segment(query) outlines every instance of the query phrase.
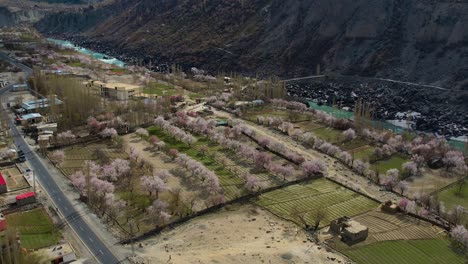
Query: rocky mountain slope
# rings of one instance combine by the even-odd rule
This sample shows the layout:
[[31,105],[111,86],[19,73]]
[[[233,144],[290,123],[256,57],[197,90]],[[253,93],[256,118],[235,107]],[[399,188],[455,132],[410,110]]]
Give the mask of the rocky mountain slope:
[[217,71],[277,74],[283,76],[302,76],[315,74],[319,64],[322,72],[339,73],[349,75],[378,76],[438,85],[450,88],[468,89],[468,1],[464,0],[258,0],[242,1],[228,0],[206,1],[174,0],[118,0],[114,4],[101,8],[73,13],[61,13],[49,15],[36,24],[37,29],[46,34],[70,38],[92,48],[117,55],[123,59],[157,63],[176,63],[187,66],[195,66]]

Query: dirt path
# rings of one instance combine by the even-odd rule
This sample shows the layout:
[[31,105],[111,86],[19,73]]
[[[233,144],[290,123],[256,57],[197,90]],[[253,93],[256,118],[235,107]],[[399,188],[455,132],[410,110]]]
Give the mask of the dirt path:
[[342,257],[335,253],[329,252],[308,241],[304,232],[294,224],[284,221],[257,207],[250,205],[244,205],[194,219],[187,223],[172,230],[166,230],[158,236],[144,241],[139,245],[137,255],[138,263],[221,263],[225,264],[244,263],[318,263],[334,263],[327,258],[336,258],[336,262],[346,263]]
[[[345,166],[335,158],[330,157],[315,150],[307,148],[290,138],[290,137],[251,122],[244,120],[240,120],[246,125],[257,133],[257,135],[263,136],[267,136],[280,142],[286,145],[287,148],[300,154],[307,160],[316,159],[321,159],[327,164],[328,172],[327,178],[332,179],[381,201],[390,200],[398,201],[400,197],[390,192],[380,191],[378,186],[372,183],[367,179],[357,174]],[[229,118],[233,118],[231,114],[213,109],[215,115],[220,117]]]

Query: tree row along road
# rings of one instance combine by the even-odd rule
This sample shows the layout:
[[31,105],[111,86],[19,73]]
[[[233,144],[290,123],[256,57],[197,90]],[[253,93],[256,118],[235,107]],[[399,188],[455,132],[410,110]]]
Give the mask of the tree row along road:
[[[12,135],[19,150],[24,151],[26,157],[43,189],[47,192],[53,201],[57,208],[64,218],[99,262],[107,264],[119,263],[118,259],[94,232],[80,214],[80,212],[75,209],[64,193],[59,187],[46,167],[41,161],[37,155],[25,141],[19,132],[12,119],[8,115],[6,109],[2,109],[4,116],[8,120]],[[11,59],[5,53],[0,53],[0,58],[18,67],[24,71],[27,77],[31,75],[32,69]],[[0,96],[11,89],[14,85],[10,85],[0,89]]]

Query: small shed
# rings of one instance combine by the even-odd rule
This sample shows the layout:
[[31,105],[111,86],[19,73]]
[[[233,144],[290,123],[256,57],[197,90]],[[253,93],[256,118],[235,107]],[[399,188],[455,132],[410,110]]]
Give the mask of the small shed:
[[0,173],[0,194],[6,193],[7,191],[7,185],[5,180],[1,172]]
[[386,212],[392,214],[394,214],[398,212],[398,208],[397,204],[389,200],[389,201],[384,202],[381,206],[381,211]]
[[36,202],[36,197],[34,192],[28,192],[16,196],[16,201],[18,206],[21,206],[29,204]]
[[330,224],[330,231],[337,235],[340,235],[342,240],[347,243],[352,244],[365,240],[368,236],[368,227],[356,221],[351,219],[345,216],[334,220]]
[[354,243],[358,242],[363,241],[367,238],[368,234],[368,227],[363,225],[356,221],[352,220],[351,220],[346,223],[346,227],[344,228],[343,229],[341,235],[344,242]]

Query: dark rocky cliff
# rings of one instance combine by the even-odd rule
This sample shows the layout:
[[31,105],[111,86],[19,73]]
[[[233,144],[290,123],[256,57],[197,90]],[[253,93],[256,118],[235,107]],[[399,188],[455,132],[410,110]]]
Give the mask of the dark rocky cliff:
[[74,39],[94,48],[112,53],[124,58],[157,63],[166,62],[206,68],[215,71],[235,71],[252,73],[256,72],[286,76],[314,75],[318,64],[326,72],[365,76],[378,76],[438,85],[459,89],[468,89],[468,2],[464,0],[455,1],[425,0],[266,0],[236,1],[232,0],[200,1],[178,0],[120,0],[110,6],[78,13],[62,13],[49,15],[35,25],[43,33]]

